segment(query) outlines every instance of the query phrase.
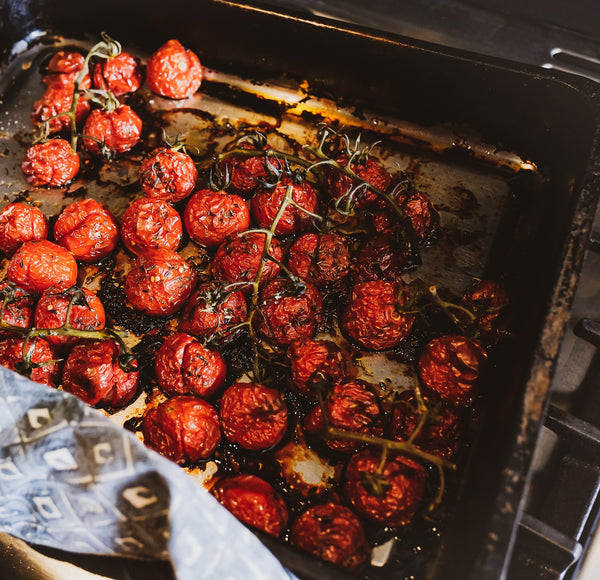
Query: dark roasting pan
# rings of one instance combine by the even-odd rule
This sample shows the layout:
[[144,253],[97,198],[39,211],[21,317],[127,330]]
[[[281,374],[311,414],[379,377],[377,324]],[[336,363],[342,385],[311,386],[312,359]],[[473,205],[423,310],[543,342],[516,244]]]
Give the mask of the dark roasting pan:
[[[550,380],[576,284],[600,185],[600,97],[597,86],[584,79],[360,29],[347,29],[330,21],[278,14],[263,8],[216,1],[181,1],[171,5],[162,2],[131,0],[94,3],[65,0],[0,0],[0,99],[8,99],[18,88],[18,77],[11,68],[16,43],[35,44],[36,31],[47,31],[66,38],[96,41],[101,30],[148,55],[167,39],[176,37],[198,53],[205,67],[263,83],[282,78],[292,88],[307,80],[311,95],[351,107],[358,118],[374,114],[403,121],[392,138],[403,145],[461,166],[472,165],[501,175],[511,189],[480,273],[503,278],[511,297],[510,338],[504,341],[486,384],[484,401],[468,456],[460,469],[460,477],[436,549],[415,560],[408,568],[374,570],[372,577],[403,577],[409,572],[421,578],[498,578],[505,575],[532,455],[545,410]],[[265,537],[264,542],[300,577],[342,577],[304,555]],[[256,106],[281,106],[272,100],[257,97]]]

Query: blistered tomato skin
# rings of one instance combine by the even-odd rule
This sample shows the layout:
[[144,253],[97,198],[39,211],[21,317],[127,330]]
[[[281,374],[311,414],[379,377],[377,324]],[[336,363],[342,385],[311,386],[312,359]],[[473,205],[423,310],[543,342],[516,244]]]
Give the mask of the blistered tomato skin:
[[146,69],[146,81],[150,90],[161,96],[173,99],[186,99],[196,93],[200,86],[203,78],[203,70],[197,55],[190,50],[186,50],[178,40],[173,39],[168,41],[163,45],[148,59]]
[[418,373],[425,387],[435,393],[438,397],[452,405],[462,406],[470,404],[474,400],[476,383],[480,375],[480,368],[487,355],[485,351],[479,344],[460,335],[446,335],[429,342],[418,360]]
[[64,208],[54,225],[54,237],[57,243],[71,252],[76,259],[88,263],[95,262],[105,258],[113,252],[119,240],[119,233],[117,224],[113,216],[104,206],[93,199],[90,198],[75,202]]
[[477,318],[477,323],[480,329],[485,332],[491,332],[495,330],[501,309],[507,305],[509,301],[507,293],[497,282],[490,280],[482,280],[466,291],[461,300],[461,304],[473,312]]
[[184,212],[184,221],[188,234],[196,243],[209,247],[219,246],[228,236],[247,230],[250,222],[250,213],[248,207],[242,198],[236,195],[230,195],[223,191],[215,191],[203,189],[193,194],[188,202]]
[[33,297],[20,287],[5,280],[0,282],[0,306],[2,309],[2,321],[6,324],[21,328],[26,328],[30,327],[34,318],[35,302]]
[[280,536],[286,527],[288,519],[288,509],[282,498],[269,483],[254,475],[246,474],[242,474],[222,478],[211,490],[212,495],[227,509],[242,522],[276,537]]
[[75,178],[80,168],[80,159],[78,154],[71,149],[71,145],[65,140],[56,138],[31,146],[27,151],[21,167],[28,183],[34,186],[60,187],[65,185]]
[[[70,51],[59,51],[53,55],[47,66],[46,72],[43,76],[42,81],[47,88],[58,88],[69,89],[72,93],[76,78],[83,68],[84,64],[84,56],[78,52]],[[91,78],[86,74],[80,83],[79,89],[88,89],[91,85]]]
[[369,556],[370,550],[362,524],[356,515],[348,508],[339,504],[328,503],[312,507],[299,516],[297,520],[292,524],[290,538],[291,543],[315,555],[324,560],[343,567],[354,572],[365,564]]
[[183,233],[183,227],[181,218],[178,212],[165,200],[148,198],[143,198],[135,201],[127,208],[121,220],[121,239],[126,248],[134,254],[139,255],[150,249],[164,248],[175,252],[180,245]]
[[24,353],[34,365],[40,365],[33,368],[28,375],[32,381],[54,387],[57,387],[60,370],[58,362],[50,362],[56,361],[57,357],[52,347],[44,339],[38,338],[34,338],[25,345],[24,339],[19,337],[8,337],[0,340],[0,365],[9,369],[21,372],[20,368],[23,363],[23,357]]
[[[50,135],[65,130],[69,130],[71,126],[70,118],[67,114],[71,108],[73,103],[73,89],[69,87],[57,86],[50,86],[39,100],[34,103],[30,116],[30,120],[35,127],[39,127],[43,123],[47,121],[46,126]],[[81,127],[88,116],[91,107],[89,101],[85,97],[79,96],[75,109],[75,119],[77,127]]]
[[226,366],[220,354],[216,351],[207,348],[194,337],[184,333],[177,333],[168,337],[158,350],[155,360],[156,377],[162,391],[167,395],[184,394],[192,394],[207,398],[212,396],[222,387],[226,374]]
[[154,250],[149,250],[137,258],[126,278],[125,285],[125,292],[132,305],[137,309],[151,316],[169,316],[181,309],[193,290],[195,283],[195,273],[186,261],[175,252],[161,248]]
[[64,290],[76,284],[78,271],[76,261],[71,252],[58,245],[46,240],[25,242],[10,260],[7,272],[7,279],[23,288],[27,292],[35,294],[40,293],[51,287]]
[[48,234],[48,223],[46,218],[39,208],[22,203],[17,202],[6,205],[0,212],[0,249],[7,257],[11,257],[22,244],[28,241],[35,241],[46,239]]
[[354,283],[382,280],[396,280],[401,281],[401,276],[407,263],[410,253],[408,245],[401,244],[390,235],[384,234],[375,234],[364,241],[353,255],[351,269],[351,278]]
[[208,458],[216,448],[221,439],[221,434],[218,415],[214,407],[201,398],[189,395],[176,395],[148,411],[145,416],[142,429],[145,444],[166,457],[177,463],[183,463],[194,462]]
[[141,85],[142,81],[142,73],[140,63],[131,55],[122,51],[120,54],[114,57],[106,59],[102,59],[95,65],[92,76],[93,80],[94,88],[107,91],[111,91],[116,97],[137,91]]
[[109,406],[115,408],[123,407],[131,402],[137,392],[139,375],[137,371],[126,372],[119,366],[118,359],[120,350],[117,344],[109,340],[88,342],[74,346],[67,359],[63,371],[62,386],[64,390],[73,394],[89,405]]
[[112,111],[97,109],[93,110],[87,118],[82,131],[84,136],[83,141],[85,148],[91,153],[99,155],[104,147],[111,154],[120,154],[131,150],[138,142],[141,136],[142,122],[138,115],[127,105],[122,104]]
[[190,195],[195,187],[198,176],[196,167],[191,157],[184,152],[166,148],[157,148],[141,163],[139,175],[140,184],[145,194],[149,197],[160,199],[173,203],[183,200]]
[[221,400],[220,409],[220,414],[223,431],[228,440],[245,449],[257,451],[271,448],[282,440],[287,428],[287,407],[281,393],[274,389],[252,383],[236,383],[225,390]]

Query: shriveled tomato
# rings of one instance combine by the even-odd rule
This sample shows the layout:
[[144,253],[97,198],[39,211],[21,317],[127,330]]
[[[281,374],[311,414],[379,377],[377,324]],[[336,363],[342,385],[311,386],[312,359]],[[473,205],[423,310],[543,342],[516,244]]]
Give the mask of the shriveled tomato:
[[279,443],[285,434],[287,427],[287,407],[281,393],[275,389],[252,383],[236,383],[225,390],[220,403],[220,415],[223,431],[228,440],[237,444],[242,448],[255,451],[267,449]]
[[[65,130],[69,130],[71,126],[70,118],[67,114],[70,110],[72,106],[74,93],[72,87],[65,87],[61,85],[50,86],[39,100],[34,103],[30,116],[30,119],[34,126],[38,127],[45,123],[49,134],[53,134]],[[81,127],[88,116],[91,107],[88,99],[84,96],[79,95],[75,108],[75,119],[77,127]]]
[[30,293],[39,293],[51,287],[64,290],[76,284],[78,271],[76,261],[71,252],[62,247],[47,240],[25,242],[13,256],[8,264],[7,279],[22,287],[26,291]]
[[221,440],[221,434],[218,414],[214,407],[199,397],[188,395],[177,395],[148,410],[144,418],[142,430],[145,444],[175,462],[180,463],[194,462],[209,458]]
[[37,187],[41,186],[58,187],[66,185],[76,176],[80,168],[80,159],[78,154],[73,151],[69,142],[63,139],[56,138],[31,146],[27,151],[21,167],[28,183]]
[[504,289],[496,282],[492,280],[481,280],[466,291],[461,300],[461,304],[473,312],[477,319],[477,324],[480,330],[488,333],[492,332],[496,329],[498,318],[502,310],[509,302],[508,295]]
[[254,475],[248,474],[240,474],[220,479],[211,490],[212,495],[237,518],[244,523],[274,536],[280,536],[286,527],[288,519],[288,510],[286,504],[274,488],[264,480]]
[[[83,68],[84,64],[84,56],[78,52],[66,50],[61,50],[53,55],[46,68],[46,73],[42,76],[42,81],[47,88],[60,88],[69,89],[72,93],[76,78]],[[89,89],[91,85],[91,79],[87,73],[80,82],[79,89]]]
[[54,225],[54,237],[57,243],[67,249],[79,260],[86,262],[95,262],[105,258],[113,252],[119,240],[119,232],[115,219],[107,208],[92,198],[88,198],[73,203],[64,208]]
[[162,147],[153,150],[149,156],[144,159],[140,167],[139,177],[141,187],[147,196],[164,200],[173,203],[184,199],[190,195],[195,187],[198,176],[197,170],[193,160],[190,156],[182,151]]
[[177,39],[171,39],[161,46],[157,51],[153,53],[147,61],[146,70],[146,81],[150,90],[161,96],[176,99],[181,99],[189,97],[196,93],[200,86],[203,78],[203,70],[197,55],[193,51],[186,49]]
[[0,340],[0,365],[25,375],[35,382],[55,387],[60,373],[60,367],[54,350],[46,341],[40,338],[34,338],[26,342],[22,337],[5,337]]
[[34,241],[46,239],[48,234],[48,223],[46,217],[40,209],[34,206],[18,202],[7,204],[0,212],[0,249],[7,257],[11,257],[22,244],[28,241]]
[[250,213],[247,205],[241,197],[221,191],[215,191],[203,189],[193,194],[187,204],[184,214],[184,222],[188,233],[192,239],[199,244],[210,247],[219,245],[230,235],[242,232],[248,228],[250,221]]
[[117,154],[124,153],[132,149],[138,142],[141,136],[142,122],[139,116],[128,105],[122,104],[113,110],[94,109],[86,120],[82,131],[84,136],[83,141],[85,147],[90,153],[99,154],[105,151],[111,154]]
[[169,250],[176,251],[181,242],[183,231],[182,221],[180,215],[167,201],[161,199],[143,198],[135,201],[128,206],[121,220],[121,238],[126,248],[134,254],[139,255],[149,249],[165,248]]
[[18,286],[4,280],[0,282],[0,305],[1,311],[0,318],[4,323],[21,328],[26,328],[30,327],[33,320],[35,304],[34,298],[23,289]]
[[393,235],[383,234],[375,234],[361,243],[352,257],[351,274],[352,281],[356,283],[380,280],[396,280],[401,281],[401,276],[407,264],[410,251],[409,247],[400,243]]
[[134,92],[138,90],[142,83],[142,70],[139,60],[134,58],[130,53],[122,52],[116,56],[106,59],[102,59],[94,66],[92,75],[94,88],[106,91],[111,91],[115,96],[119,96]]

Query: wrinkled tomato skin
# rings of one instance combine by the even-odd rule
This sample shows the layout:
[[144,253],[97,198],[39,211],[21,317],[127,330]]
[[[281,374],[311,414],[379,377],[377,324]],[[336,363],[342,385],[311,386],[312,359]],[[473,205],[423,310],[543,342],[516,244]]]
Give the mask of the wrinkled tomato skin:
[[65,185],[75,178],[80,168],[80,159],[78,154],[71,149],[71,145],[65,140],[56,138],[31,146],[27,151],[21,167],[28,183],[34,186],[60,187]]
[[288,187],[292,188],[291,198],[300,207],[290,204],[284,209],[275,229],[275,234],[282,236],[288,235],[308,229],[311,223],[311,217],[300,208],[316,214],[318,210],[318,198],[315,190],[307,181],[295,185],[290,178],[283,178],[278,184],[272,187],[259,186],[251,202],[251,210],[253,218],[261,228],[270,228],[284,200]]
[[2,321],[6,324],[21,328],[26,328],[30,327],[34,318],[35,303],[34,298],[23,289],[5,280],[0,282],[0,307],[3,303]]
[[380,496],[367,486],[368,477],[375,473],[380,463],[382,453],[369,450],[364,450],[351,458],[346,468],[346,479],[344,489],[347,498],[352,508],[360,515],[371,521],[384,525],[394,527],[406,526],[411,523],[422,504],[425,496],[427,475],[425,468],[419,463],[411,458],[400,455],[387,458],[382,475],[383,479],[386,484]]
[[[61,327],[66,321],[67,310],[72,297],[79,293],[80,299],[86,303],[80,305],[77,301],[72,305],[68,324],[74,329],[91,331],[103,329],[105,325],[105,311],[101,302],[95,294],[84,288],[73,287],[64,292],[58,292],[51,288],[45,291],[40,297],[36,306],[34,318],[36,327],[44,329],[52,329]],[[57,347],[71,346],[86,340],[77,337],[61,336],[49,336],[45,339],[51,344]]]
[[203,339],[208,339],[214,337],[224,340],[231,338],[236,334],[231,328],[247,320],[247,305],[245,295],[240,291],[219,291],[219,285],[208,283],[200,286],[192,295],[185,306],[180,321],[178,330]]
[[426,388],[435,393],[438,397],[452,405],[461,406],[469,405],[474,399],[476,383],[480,375],[480,368],[487,355],[485,351],[479,344],[460,335],[446,335],[435,339],[428,343],[418,361],[418,372],[421,379]]
[[250,213],[248,207],[242,198],[236,195],[231,195],[221,191],[216,192],[211,190],[204,189],[195,193],[188,202],[184,212],[184,222],[188,233],[192,240],[201,245],[209,247],[217,246],[229,236],[248,229],[250,222]]
[[272,280],[267,283],[260,292],[259,309],[259,316],[255,318],[257,331],[267,340],[272,343],[281,346],[289,345],[292,341],[302,337],[312,337],[317,331],[323,319],[323,308],[321,295],[313,285],[306,283],[299,285],[286,278]]
[[[57,358],[53,348],[44,339],[38,338],[34,338],[28,343],[27,352],[33,363],[42,365],[32,369],[29,375],[32,381],[54,387],[57,386],[60,370],[58,362],[50,363]],[[0,340],[0,365],[11,370],[18,370],[19,365],[23,360],[23,355],[24,339],[19,337],[7,337]]]
[[89,405],[108,406],[114,408],[120,408],[129,404],[137,393],[139,372],[135,371],[126,372],[119,366],[118,359],[120,350],[116,343],[110,340],[90,341],[74,346],[67,359],[63,371],[62,384],[63,390],[74,395]]
[[473,312],[477,318],[477,323],[480,330],[486,332],[492,332],[496,329],[497,322],[501,309],[508,304],[509,300],[506,292],[497,282],[490,280],[482,280],[466,291],[461,300],[461,304]]
[[211,490],[212,495],[239,520],[248,525],[276,537],[280,536],[286,527],[288,519],[288,509],[282,498],[270,484],[255,475],[241,474],[223,478],[216,483]]
[[[377,396],[370,385],[362,381],[352,381],[350,382],[336,384],[325,399],[325,411],[330,426],[336,428],[372,436],[383,436],[383,419],[382,410]],[[354,453],[362,446],[360,442],[339,439],[325,438],[324,442],[330,449],[342,453]],[[319,405],[305,416],[305,427],[308,433],[319,433],[323,427],[323,415]]]
[[[49,134],[59,133],[64,130],[68,131],[71,126],[70,118],[67,114],[71,107],[73,102],[73,89],[69,87],[65,88],[61,86],[51,86],[46,91],[42,97],[34,103],[30,116],[30,120],[35,127],[39,127],[47,120],[46,124]],[[91,108],[88,100],[83,96],[79,96],[75,109],[75,119],[77,128],[81,126],[88,116]]]
[[145,444],[176,463],[196,462],[208,458],[215,450],[221,439],[221,433],[218,414],[214,407],[201,398],[189,395],[176,395],[146,412],[142,429]]
[[110,255],[114,250],[119,240],[119,231],[115,220],[109,210],[93,199],[89,198],[75,202],[64,208],[54,225],[54,238],[58,244],[70,251],[76,259],[88,263],[99,261]]
[[400,281],[372,281],[355,285],[351,293],[349,302],[342,316],[341,324],[344,331],[349,338],[365,348],[378,351],[393,348],[407,338],[411,330],[415,319],[414,315],[402,313],[398,308],[409,300],[408,293]]
[[16,202],[6,205],[0,212],[0,249],[7,257],[11,257],[23,243],[30,241],[38,241],[47,238],[48,232],[48,222],[42,211],[37,207],[28,205],[23,203]]
[[375,234],[362,243],[352,257],[351,274],[352,281],[356,283],[367,282],[379,280],[400,281],[409,256],[409,248],[402,246],[389,235],[385,234]]
[[168,337],[163,343],[156,354],[155,363],[156,378],[161,389],[166,395],[189,394],[209,398],[215,394],[223,385],[226,375],[226,366],[220,354],[216,351],[207,348],[194,337],[184,333],[177,333]]
[[203,79],[203,70],[197,55],[190,50],[186,50],[178,40],[172,39],[163,44],[147,61],[146,72],[146,81],[151,91],[161,96],[173,99],[182,99],[190,97],[197,92]]
[[280,442],[287,430],[287,407],[281,393],[274,389],[251,383],[236,383],[225,390],[220,403],[220,414],[223,431],[228,440],[245,449],[255,451],[268,449]]
[[356,370],[348,353],[331,340],[315,340],[305,337],[292,341],[287,350],[287,356],[290,361],[291,378],[294,384],[302,393],[311,396],[315,396],[314,387],[324,380],[334,384],[346,379],[353,379],[356,375]]
[[165,200],[148,198],[143,198],[135,201],[127,208],[121,220],[120,234],[122,242],[131,253],[139,255],[150,249],[164,248],[175,252],[180,245],[183,233],[183,226],[181,218],[177,211]]
[[101,59],[94,67],[92,76],[94,87],[101,90],[110,91],[116,96],[120,96],[137,91],[140,87],[142,82],[142,76],[141,67],[139,61],[129,54],[122,51],[120,54],[114,57],[106,59]]
[[186,261],[178,254],[169,250],[161,248],[154,250],[149,250],[137,258],[126,278],[125,285],[125,293],[134,308],[152,316],[170,316],[182,308],[194,288],[195,282],[195,273]]
[[127,105],[122,104],[112,111],[97,109],[92,111],[86,120],[82,131],[85,136],[94,138],[94,139],[83,137],[83,143],[89,153],[98,154],[102,152],[99,143],[104,145],[111,154],[120,154],[131,150],[138,142],[141,136],[142,122],[138,115]]
[[64,290],[76,284],[78,271],[76,261],[71,252],[62,247],[47,240],[25,242],[13,256],[8,264],[7,279],[20,286],[26,291],[33,294],[40,293],[51,287]]
[[357,571],[368,561],[370,550],[362,524],[356,515],[348,508],[339,504],[328,503],[311,507],[299,516],[291,526],[290,541],[295,545],[324,560],[340,566],[351,571]]
[[[46,72],[43,76],[42,81],[47,88],[60,88],[67,89],[73,92],[76,78],[84,66],[84,56],[78,52],[70,51],[59,51],[53,55],[47,66]],[[91,84],[91,79],[87,73],[80,83],[79,88],[81,90],[90,88]]]
[[140,167],[139,178],[142,189],[148,197],[165,200],[170,203],[181,201],[190,195],[195,187],[198,176],[196,167],[191,157],[184,152],[166,148],[157,148],[152,151],[150,155],[143,160]]

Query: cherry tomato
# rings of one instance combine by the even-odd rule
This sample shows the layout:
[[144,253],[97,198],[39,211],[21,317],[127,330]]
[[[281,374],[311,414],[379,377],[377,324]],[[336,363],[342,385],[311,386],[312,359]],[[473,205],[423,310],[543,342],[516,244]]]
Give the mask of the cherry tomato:
[[88,198],[73,203],[63,209],[54,225],[54,237],[57,243],[71,252],[77,260],[89,263],[98,261],[105,258],[113,252],[119,240],[119,233],[117,224],[111,213],[104,206],[93,199]]
[[70,252],[62,247],[47,240],[25,242],[13,256],[8,264],[7,279],[22,287],[26,291],[30,293],[40,293],[51,287],[64,290],[76,284],[78,271],[76,260]]
[[352,571],[356,571],[364,565],[369,558],[370,550],[362,524],[356,515],[348,508],[339,504],[327,503],[312,507],[301,514],[291,526],[290,542],[295,545],[326,561],[330,562]]
[[190,50],[186,50],[178,40],[172,39],[163,44],[147,61],[146,72],[146,81],[150,90],[161,96],[174,99],[182,99],[192,96],[200,87],[203,77],[203,70],[197,55]]
[[[42,81],[47,88],[51,87],[69,89],[72,93],[74,90],[74,83],[78,75],[83,68],[85,59],[83,55],[74,51],[61,51],[54,54],[48,64],[46,70],[46,74],[43,75]],[[80,83],[79,88],[83,90],[91,87],[91,79],[87,73]]]
[[48,223],[46,218],[40,209],[34,206],[29,205],[22,203],[17,202],[6,205],[0,212],[0,249],[7,257],[11,257],[24,242],[46,239],[48,234]]
[[317,331],[323,319],[323,308],[321,295],[315,287],[305,282],[297,283],[287,279],[275,279],[266,283],[260,293],[259,308],[259,315],[255,319],[256,328],[265,339],[274,344],[284,346],[301,337],[312,337]]
[[427,474],[425,468],[419,463],[411,458],[400,455],[387,458],[382,473],[378,476],[377,471],[381,461],[381,452],[365,450],[351,458],[346,468],[346,479],[344,490],[347,498],[355,511],[369,520],[388,526],[398,527],[410,524],[423,502],[425,495]]
[[475,384],[480,375],[480,367],[487,356],[486,352],[479,344],[460,335],[446,335],[435,339],[428,343],[418,361],[418,371],[423,384],[443,400],[453,405],[463,406],[471,403],[474,397]]
[[196,167],[191,157],[182,151],[165,148],[158,148],[153,150],[149,157],[145,158],[140,167],[139,177],[141,186],[145,194],[149,197],[161,199],[173,203],[184,199],[190,195],[195,187],[198,176]]
[[361,243],[352,258],[351,273],[352,280],[356,283],[383,280],[400,281],[409,256],[409,247],[401,245],[393,236],[385,234],[375,234]]
[[175,252],[181,243],[183,231],[182,221],[178,212],[167,202],[161,199],[143,198],[135,201],[127,208],[121,220],[121,238],[126,248],[134,254],[139,255],[150,249],[164,248]]
[[188,233],[192,239],[199,244],[209,247],[216,246],[223,242],[228,236],[248,229],[250,221],[250,213],[248,207],[242,198],[236,195],[231,195],[221,191],[216,192],[204,189],[195,193],[188,202],[184,213],[184,222]]
[[254,475],[246,474],[242,474],[222,478],[211,490],[212,495],[237,518],[244,523],[274,536],[280,536],[286,527],[288,519],[288,509],[282,498],[269,483]]
[[156,354],[155,363],[156,378],[161,389],[166,395],[185,394],[192,394],[207,398],[213,395],[220,389],[224,382],[226,374],[226,366],[220,354],[216,351],[207,348],[194,337],[184,333],[177,333],[168,337],[163,343]]
[[122,104],[113,110],[96,109],[91,112],[86,121],[82,131],[84,136],[83,141],[85,147],[90,153],[99,154],[105,149],[111,154],[119,154],[131,150],[138,142],[141,136],[142,122],[138,115],[127,105]]
[[148,250],[136,260],[126,278],[125,285],[125,292],[130,302],[135,308],[152,316],[169,316],[181,309],[193,290],[195,282],[195,273],[189,265],[178,253],[162,248],[152,250]]
[[409,299],[408,292],[401,281],[372,281],[355,285],[351,293],[349,302],[342,316],[341,324],[344,331],[349,337],[363,347],[374,350],[384,350],[393,348],[407,338],[412,328],[415,319],[414,315],[402,312],[402,306],[406,304]]
[[93,80],[94,88],[106,91],[110,91],[116,96],[120,96],[137,91],[140,87],[142,83],[142,73],[139,61],[131,55],[122,51],[120,54],[114,57],[106,59],[102,59],[93,67]]
[[80,168],[80,159],[78,154],[73,151],[69,142],[63,139],[56,138],[31,146],[27,151],[21,167],[28,183],[37,187],[41,186],[58,187],[66,185],[76,176]]
[[67,359],[63,371],[62,384],[63,390],[73,394],[89,405],[109,406],[115,408],[123,407],[130,403],[137,393],[139,373],[137,371],[125,372],[120,366],[118,360],[120,349],[117,344],[110,340],[88,342],[74,346]]
[[223,432],[229,441],[236,443],[242,448],[255,451],[267,449],[279,443],[285,434],[287,427],[287,407],[280,392],[274,389],[252,383],[236,383],[226,389],[222,397],[220,407],[220,414]]
[[497,325],[498,318],[503,307],[507,305],[509,301],[507,293],[497,282],[490,280],[482,280],[469,289],[465,293],[462,298],[461,304],[472,311],[477,318],[477,324],[480,330],[486,332],[493,332]]
[[0,318],[6,324],[22,328],[28,328],[33,321],[35,305],[34,298],[23,289],[5,280],[0,281],[0,307],[2,308]]
[[[34,103],[30,116],[31,121],[35,127],[39,127],[46,121],[49,134],[57,133],[65,130],[69,130],[71,126],[70,118],[67,114],[71,109],[73,102],[73,89],[60,85],[55,86],[50,86],[39,100]],[[76,124],[79,128],[88,116],[91,107],[88,99],[84,96],[80,94],[75,107],[75,116]]]
[[[28,376],[32,381],[54,387],[56,386],[60,370],[58,362],[54,362],[57,358],[51,346],[44,340],[40,338],[34,338],[25,344],[25,339],[18,337],[6,337],[0,340],[0,365]],[[28,361],[28,365],[23,361]]]
[[177,395],[148,410],[144,418],[142,430],[145,444],[175,462],[180,463],[195,462],[208,458],[216,448],[221,439],[221,434],[218,415],[214,407],[201,398],[189,395]]

